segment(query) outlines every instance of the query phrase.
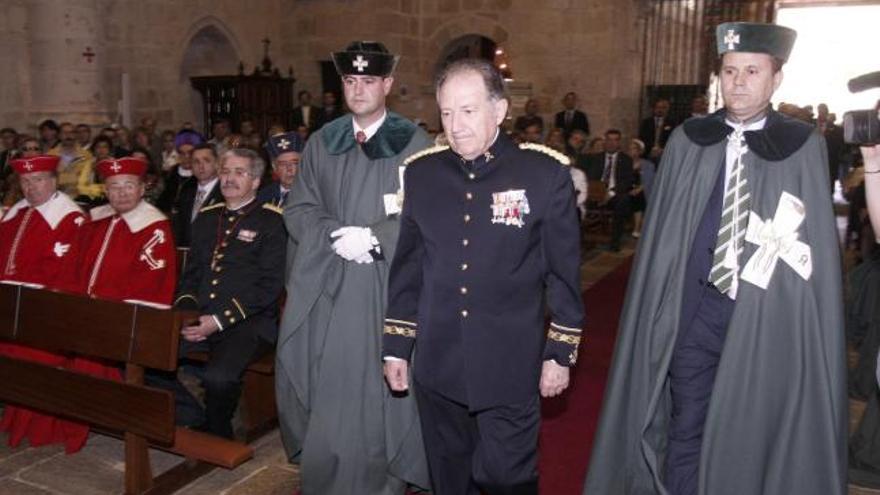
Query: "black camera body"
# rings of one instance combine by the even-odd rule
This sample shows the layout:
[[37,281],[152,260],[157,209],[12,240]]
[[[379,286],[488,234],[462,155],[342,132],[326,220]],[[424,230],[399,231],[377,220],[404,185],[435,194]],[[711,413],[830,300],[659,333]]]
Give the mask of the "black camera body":
[[[844,139],[846,143],[867,146],[880,144],[880,103],[873,110],[857,110],[846,112],[843,117],[844,127]],[[852,79],[848,82],[848,89],[853,93],[880,86],[880,71],[865,74]]]

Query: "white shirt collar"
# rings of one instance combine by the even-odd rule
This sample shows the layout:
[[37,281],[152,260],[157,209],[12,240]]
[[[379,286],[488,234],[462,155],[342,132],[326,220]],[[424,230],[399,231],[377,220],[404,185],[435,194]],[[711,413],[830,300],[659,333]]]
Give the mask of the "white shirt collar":
[[725,119],[727,124],[735,129],[739,126],[744,131],[749,131],[763,129],[766,123],[767,117],[765,116],[760,119],[754,122],[749,123],[744,125],[733,121],[729,119]]
[[204,185],[198,184],[198,190],[201,191],[205,192],[206,194],[211,192],[217,183],[219,179],[220,178],[216,177]]
[[182,167],[178,165],[177,170],[178,175],[182,177],[190,177],[193,175],[191,169],[185,169]]
[[356,135],[358,131],[362,131],[366,136],[367,141],[373,137],[384,122],[387,116],[387,110],[383,110],[383,114],[377,121],[365,128],[361,128],[358,124],[356,120],[352,116],[353,130],[354,134]]

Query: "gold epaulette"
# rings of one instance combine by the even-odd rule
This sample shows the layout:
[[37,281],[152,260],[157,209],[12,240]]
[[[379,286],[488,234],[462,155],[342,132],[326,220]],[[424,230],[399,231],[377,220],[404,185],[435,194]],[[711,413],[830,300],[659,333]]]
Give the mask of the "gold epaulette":
[[449,149],[449,145],[438,145],[422,150],[411,155],[404,160],[403,164],[408,165],[414,161],[420,158],[428,155],[433,154]]
[[275,212],[279,214],[283,214],[283,209],[280,207],[270,203],[266,203],[261,206],[265,209]]
[[519,148],[523,150],[530,150],[543,153],[552,157],[564,165],[569,165],[572,163],[567,155],[545,145],[534,143],[520,143]]
[[210,210],[225,206],[225,202],[219,202],[208,206],[206,206],[200,209],[200,213],[203,212],[210,211]]

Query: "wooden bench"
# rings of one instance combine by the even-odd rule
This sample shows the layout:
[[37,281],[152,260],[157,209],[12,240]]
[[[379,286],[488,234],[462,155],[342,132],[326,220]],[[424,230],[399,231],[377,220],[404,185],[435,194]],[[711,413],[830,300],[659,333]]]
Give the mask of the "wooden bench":
[[[174,398],[170,392],[144,386],[144,368],[172,371],[177,368],[179,332],[182,323],[196,317],[192,313],[93,299],[74,295],[0,284],[0,340],[54,352],[75,354],[125,364],[125,382],[120,382],[94,377],[70,370],[0,356],[0,376],[13,378],[0,380],[0,400],[88,423],[100,429],[115,432],[125,439],[125,494],[170,493],[217,466],[233,468],[253,457],[253,449],[244,444],[174,426]],[[157,477],[153,476],[148,453],[150,445],[187,457],[188,461]]]

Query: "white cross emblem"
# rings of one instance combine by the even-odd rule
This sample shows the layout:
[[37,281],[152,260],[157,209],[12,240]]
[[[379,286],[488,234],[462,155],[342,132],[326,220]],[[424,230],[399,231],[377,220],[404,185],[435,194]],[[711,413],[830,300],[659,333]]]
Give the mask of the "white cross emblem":
[[280,149],[287,150],[291,143],[286,138],[285,140],[284,138],[280,140],[278,144]]
[[24,167],[27,171],[31,171],[33,169],[33,165],[31,161],[29,161],[29,160],[25,162]]
[[739,34],[735,33],[733,29],[727,31],[726,35],[723,41],[727,46],[728,50],[732,50],[735,49],[736,45],[740,43],[740,38]]
[[119,172],[121,169],[121,167],[118,162],[114,161],[112,166],[110,168],[113,172],[114,173],[119,173]]
[[357,55],[356,59],[352,63],[353,67],[357,68],[358,72],[364,72],[364,68],[368,67],[369,64],[367,60],[364,59],[362,55]]

